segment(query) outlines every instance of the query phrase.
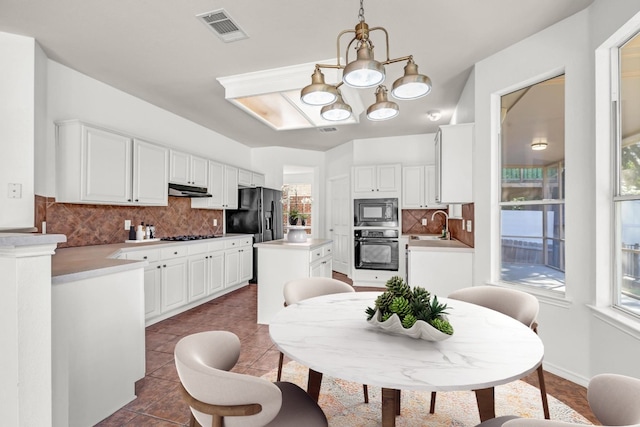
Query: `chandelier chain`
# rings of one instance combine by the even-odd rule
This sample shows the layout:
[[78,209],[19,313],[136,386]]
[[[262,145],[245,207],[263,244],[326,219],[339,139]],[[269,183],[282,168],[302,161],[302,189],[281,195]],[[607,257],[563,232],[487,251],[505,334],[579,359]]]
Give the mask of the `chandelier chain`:
[[365,0],[360,0],[360,7],[358,17],[360,23],[361,21],[361,23],[365,21],[364,15],[364,11],[363,2]]

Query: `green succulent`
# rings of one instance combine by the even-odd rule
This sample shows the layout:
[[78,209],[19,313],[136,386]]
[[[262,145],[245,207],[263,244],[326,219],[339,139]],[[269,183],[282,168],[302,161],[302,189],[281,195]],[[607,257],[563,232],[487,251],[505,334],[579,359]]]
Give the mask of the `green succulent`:
[[377,311],[380,311],[380,321],[387,321],[394,313],[398,316],[404,328],[410,328],[419,320],[425,321],[444,333],[453,334],[453,329],[451,325],[445,317],[448,305],[440,303],[435,295],[431,296],[430,292],[421,287],[411,288],[400,276],[395,276],[387,281],[385,291],[375,299],[375,307],[366,307],[367,320],[372,319]]

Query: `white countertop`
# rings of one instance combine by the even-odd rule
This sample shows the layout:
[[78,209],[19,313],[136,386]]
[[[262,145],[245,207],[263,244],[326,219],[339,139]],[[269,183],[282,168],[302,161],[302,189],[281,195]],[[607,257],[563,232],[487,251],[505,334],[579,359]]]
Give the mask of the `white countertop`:
[[467,252],[473,252],[475,249],[457,240],[424,240],[410,239],[408,242],[408,251],[444,251]]
[[0,232],[0,247],[9,247],[13,248],[23,246],[32,246],[57,243],[66,242],[66,236],[59,234],[49,234],[27,233],[8,233]]
[[123,250],[146,248],[160,248],[170,246],[189,245],[240,237],[244,234],[229,234],[211,239],[184,241],[166,241],[135,243],[124,243],[66,248],[58,248],[52,259],[52,284],[63,283],[120,272],[143,267],[148,264],[147,261],[139,261],[119,259],[114,258]]
[[254,247],[261,249],[276,249],[299,250],[310,250],[315,248],[333,242],[329,239],[307,239],[307,241],[302,243],[294,243],[289,241],[285,239],[281,239],[277,240],[259,243],[255,243]]

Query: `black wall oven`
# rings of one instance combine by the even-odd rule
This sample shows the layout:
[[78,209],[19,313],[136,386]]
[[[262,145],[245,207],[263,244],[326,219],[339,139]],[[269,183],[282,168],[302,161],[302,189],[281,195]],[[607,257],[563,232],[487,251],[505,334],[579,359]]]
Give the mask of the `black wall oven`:
[[398,218],[398,198],[380,198],[376,199],[354,199],[354,227],[372,226],[379,227],[398,227],[399,223]]
[[354,231],[354,252],[355,260],[354,264],[356,269],[381,270],[385,270],[398,271],[399,265],[399,233],[397,229],[359,229]]

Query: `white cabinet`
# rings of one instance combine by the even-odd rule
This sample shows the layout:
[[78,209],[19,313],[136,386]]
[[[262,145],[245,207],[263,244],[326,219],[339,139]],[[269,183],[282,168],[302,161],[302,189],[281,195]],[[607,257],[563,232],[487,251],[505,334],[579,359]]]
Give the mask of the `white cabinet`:
[[454,203],[473,203],[472,180],[472,175],[474,128],[474,124],[442,125],[436,135],[435,144],[436,172],[436,202],[445,204]]
[[123,134],[76,121],[55,123],[57,127],[56,154],[56,202],[133,205],[167,205],[167,187],[168,149]]
[[421,286],[437,296],[446,296],[456,290],[466,287],[472,286],[472,274],[473,254],[472,250],[447,250],[447,248],[434,248],[417,250],[410,247],[408,253],[408,282],[412,287]]
[[436,209],[444,208],[447,206],[436,203],[435,198],[436,194],[435,188],[436,184],[435,179],[435,165],[428,165],[426,166],[407,166],[402,168],[402,208],[407,209],[425,209],[423,208]]
[[188,260],[189,268],[189,294],[188,298],[190,302],[206,297],[224,289],[224,242],[219,241],[212,243],[205,243],[190,245],[188,249],[190,255]]
[[208,190],[212,197],[210,198],[195,198],[191,200],[191,208],[197,208],[220,209],[237,209],[238,203],[238,168],[211,161],[208,161],[208,173],[209,177]]
[[170,174],[169,178],[170,182],[178,184],[191,185],[202,187],[207,187],[208,183],[208,160],[203,158],[179,151],[171,150],[170,170]]
[[332,245],[326,245],[315,248],[310,253],[309,277],[332,277]]
[[229,287],[247,281],[253,277],[253,249],[252,247],[253,237],[246,237],[239,239],[227,240],[225,243],[225,287]]
[[398,193],[400,189],[400,184],[401,168],[399,164],[393,164],[391,165],[379,165],[357,166],[353,167],[353,171],[354,193],[359,193],[358,196],[364,196],[371,194],[377,197],[382,193]]
[[264,186],[265,178],[263,174],[261,174],[247,170],[242,169],[238,169],[238,185],[242,187],[260,187]]
[[143,205],[157,205],[166,206],[168,203],[168,172],[169,150],[164,147],[146,142],[139,139],[134,139],[133,144],[133,203]]
[[162,261],[162,270],[161,268],[162,282],[161,309],[163,313],[182,306],[188,302],[187,287],[187,263],[185,258],[179,258]]

